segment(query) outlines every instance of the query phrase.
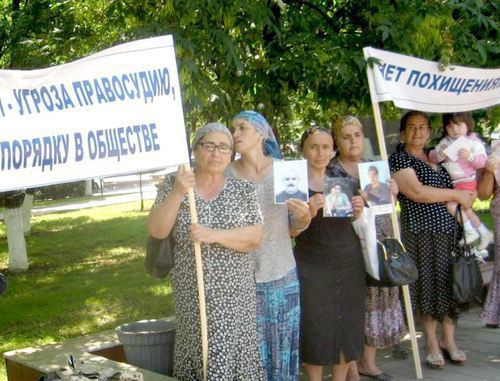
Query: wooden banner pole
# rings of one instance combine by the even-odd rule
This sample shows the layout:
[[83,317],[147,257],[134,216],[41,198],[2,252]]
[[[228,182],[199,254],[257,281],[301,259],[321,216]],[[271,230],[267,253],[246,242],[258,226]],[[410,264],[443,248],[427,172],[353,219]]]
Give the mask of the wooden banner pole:
[[[207,380],[208,356],[208,343],[207,322],[206,309],[205,294],[202,261],[200,242],[194,242],[195,259],[196,263],[196,268],[198,291],[199,300],[200,322],[201,333],[202,351],[203,373],[203,380]],[[193,224],[198,223],[197,213],[193,188],[189,188],[188,192],[191,220]],[[190,169],[190,165],[185,163],[184,168],[188,172]]]
[[[401,287],[403,292],[403,296],[407,319],[408,328],[410,332],[413,357],[417,379],[422,379],[423,377],[416,333],[409,289],[409,286],[406,285]],[[378,144],[382,160],[387,160],[388,158],[383,130],[383,125],[378,101],[374,97],[374,87],[373,78],[370,71],[370,69],[367,65],[367,76],[369,84],[372,105],[373,113],[377,135]],[[396,209],[393,208],[392,216],[391,214],[394,237],[400,240],[400,232]]]

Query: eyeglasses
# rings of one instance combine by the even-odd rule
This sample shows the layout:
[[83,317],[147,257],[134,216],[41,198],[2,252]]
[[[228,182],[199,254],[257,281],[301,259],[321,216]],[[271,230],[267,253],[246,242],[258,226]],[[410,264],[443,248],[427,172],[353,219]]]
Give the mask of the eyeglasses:
[[201,142],[197,144],[199,145],[205,150],[209,152],[214,152],[216,148],[221,154],[228,154],[232,151],[232,147],[228,145],[224,144],[217,145],[211,142]]

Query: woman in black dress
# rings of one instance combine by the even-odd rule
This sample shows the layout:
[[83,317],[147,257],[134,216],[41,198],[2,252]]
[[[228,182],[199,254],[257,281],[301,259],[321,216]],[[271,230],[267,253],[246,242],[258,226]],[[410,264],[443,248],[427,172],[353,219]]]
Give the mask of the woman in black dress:
[[[454,247],[453,234],[455,223],[454,218],[447,212],[446,202],[453,201],[471,208],[476,193],[469,191],[452,189],[451,178],[441,166],[430,163],[425,147],[430,136],[431,130],[428,116],[422,112],[410,111],[401,119],[400,132],[403,145],[398,152],[390,156],[389,163],[393,179],[398,183],[400,193],[398,197],[401,209],[400,220],[402,231],[402,240],[406,248],[415,261],[419,271],[419,279],[410,286],[412,304],[421,313],[424,326],[426,343],[426,365],[436,370],[444,366],[443,354],[447,355],[453,363],[462,364],[466,362],[466,355],[458,349],[454,336],[455,327],[458,316],[456,303],[452,300],[452,288],[450,258]],[[442,322],[442,338],[438,341],[437,334],[438,322]]]
[[333,154],[333,138],[330,131],[319,127],[313,127],[303,134],[300,145],[302,153],[308,162],[309,192],[310,196],[309,203],[312,219],[309,228],[302,232],[296,239],[295,253],[301,289],[301,358],[310,381],[322,380],[323,365],[331,367],[333,381],[344,381],[349,367],[349,363],[360,359],[363,351],[364,337],[364,316],[365,282],[364,267],[359,240],[350,223],[361,215],[363,208],[362,196],[353,196],[352,203],[354,216],[345,218],[323,217],[323,208],[325,204],[324,187],[327,166]]

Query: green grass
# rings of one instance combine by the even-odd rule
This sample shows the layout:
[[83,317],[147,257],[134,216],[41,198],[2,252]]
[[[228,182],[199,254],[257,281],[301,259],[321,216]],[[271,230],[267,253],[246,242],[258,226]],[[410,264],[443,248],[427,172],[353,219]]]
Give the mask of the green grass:
[[473,207],[479,217],[484,224],[491,230],[493,230],[493,223],[490,211],[490,208],[491,200],[482,201],[478,200],[477,199],[474,203]]
[[[146,235],[145,220],[147,213],[139,211],[139,202],[134,202],[65,213],[57,213],[33,218],[31,235],[26,239],[30,266],[29,272],[22,274],[12,274],[7,271],[8,265],[7,245],[4,224],[0,225],[0,270],[8,276],[9,286],[6,293],[0,296],[0,353],[20,348],[39,345],[114,328],[125,322],[167,316],[173,314],[173,305],[170,280],[154,280],[145,273],[143,263]],[[2,358],[0,362],[0,381],[6,381],[5,365]]]

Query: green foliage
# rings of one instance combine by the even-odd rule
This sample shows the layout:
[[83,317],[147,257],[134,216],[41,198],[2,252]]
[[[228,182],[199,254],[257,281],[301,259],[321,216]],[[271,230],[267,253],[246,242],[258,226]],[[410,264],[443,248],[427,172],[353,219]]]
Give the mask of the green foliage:
[[54,200],[66,198],[70,198],[81,197],[85,195],[86,181],[78,181],[76,182],[66,183],[53,185],[37,188],[34,194],[34,201],[50,200]]
[[[211,1],[153,0],[144,1],[120,0],[40,0],[35,2],[21,1],[19,12],[12,12],[11,1],[0,2],[0,67],[35,68],[67,62],[121,42],[171,33],[175,39],[187,127],[191,132],[208,120],[229,121],[232,115],[243,109],[256,109],[262,112],[277,129],[283,142],[295,141],[306,126],[313,122],[327,126],[334,116],[348,112],[361,115],[371,114],[362,47],[370,46],[438,61],[444,66],[455,64],[479,67],[499,67],[498,2],[470,0],[357,0],[303,0]],[[399,117],[399,112],[390,103],[382,105],[385,117]],[[488,131],[499,122],[498,111],[489,111],[483,116],[494,119],[485,127]]]
[[24,201],[25,192],[17,190],[15,191],[2,192],[0,195],[0,207],[10,208],[14,209],[20,207]]

